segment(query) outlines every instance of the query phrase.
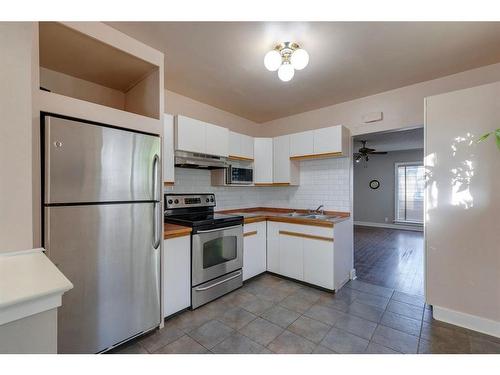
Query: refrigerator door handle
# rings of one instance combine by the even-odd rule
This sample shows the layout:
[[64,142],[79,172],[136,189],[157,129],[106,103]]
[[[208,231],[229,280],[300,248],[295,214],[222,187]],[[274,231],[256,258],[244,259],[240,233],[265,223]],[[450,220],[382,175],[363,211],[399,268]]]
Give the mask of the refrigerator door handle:
[[154,249],[158,249],[161,240],[160,231],[161,211],[159,202],[154,202],[154,207],[153,212],[154,218],[153,216],[154,224],[154,237],[153,242],[154,240],[153,247]]
[[159,180],[158,176],[159,170],[158,168],[159,164],[159,156],[155,153],[153,160],[153,199],[155,200],[153,212],[154,228],[153,248],[156,249],[159,247],[161,239],[160,232],[161,212],[161,208],[159,194],[159,187],[158,189]]
[[159,174],[159,156],[155,153],[153,160],[153,174],[152,178],[153,184],[153,200],[158,201],[160,201],[160,197],[158,185],[159,183],[158,172]]

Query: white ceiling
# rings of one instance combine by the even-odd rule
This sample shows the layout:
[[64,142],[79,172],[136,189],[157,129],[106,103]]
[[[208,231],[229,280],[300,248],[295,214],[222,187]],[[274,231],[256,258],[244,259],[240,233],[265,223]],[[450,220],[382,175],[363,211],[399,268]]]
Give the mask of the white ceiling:
[[394,151],[418,149],[424,149],[424,133],[423,128],[416,128],[416,129],[378,133],[366,134],[354,137],[354,143],[353,147],[355,152],[362,146],[360,140],[367,140],[367,147],[376,149],[376,151]]
[[[257,122],[262,122],[326,106],[494,63],[500,62],[500,22],[481,23],[475,22],[300,22],[109,22],[111,26],[165,53],[165,84],[167,89]],[[288,83],[280,82],[276,73],[267,71],[263,65],[263,56],[280,41],[296,41],[310,53],[310,63],[306,69],[296,72],[294,79]]]

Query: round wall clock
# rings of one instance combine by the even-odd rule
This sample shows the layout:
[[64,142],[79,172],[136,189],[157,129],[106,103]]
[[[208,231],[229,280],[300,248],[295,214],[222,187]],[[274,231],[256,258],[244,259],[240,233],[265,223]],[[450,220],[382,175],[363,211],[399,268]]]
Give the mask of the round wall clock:
[[380,185],[380,182],[377,180],[371,180],[369,183],[369,187],[372,189],[378,189]]

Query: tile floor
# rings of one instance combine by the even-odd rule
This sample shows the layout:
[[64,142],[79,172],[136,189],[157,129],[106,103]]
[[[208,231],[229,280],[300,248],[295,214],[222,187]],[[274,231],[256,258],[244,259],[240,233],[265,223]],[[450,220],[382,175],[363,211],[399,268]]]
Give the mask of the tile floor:
[[241,288],[194,311],[187,311],[166,321],[165,327],[115,349],[110,353],[131,354],[164,353],[190,354],[216,353],[337,353],[500,353],[500,339],[433,320],[430,307],[425,304],[422,296],[411,295],[383,287],[356,280],[350,282],[336,294],[328,293],[268,274],[264,274],[247,283]]

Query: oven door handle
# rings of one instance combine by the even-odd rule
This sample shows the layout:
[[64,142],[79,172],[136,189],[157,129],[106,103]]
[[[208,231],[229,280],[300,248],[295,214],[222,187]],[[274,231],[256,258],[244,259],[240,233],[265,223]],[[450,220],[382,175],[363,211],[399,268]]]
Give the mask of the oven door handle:
[[198,234],[208,233],[227,230],[234,229],[236,229],[242,227],[242,225],[240,224],[238,225],[229,227],[225,227],[213,229],[207,230],[200,230],[195,233],[195,235]]
[[195,288],[195,291],[204,291],[212,288],[229,281],[238,277],[241,276],[242,272],[240,270],[238,273],[227,278],[205,287],[199,287]]

